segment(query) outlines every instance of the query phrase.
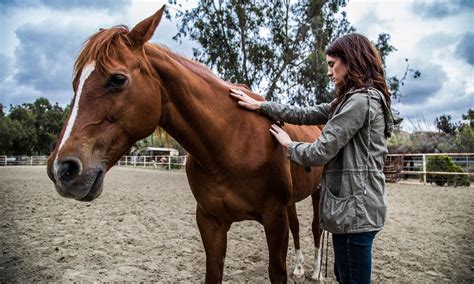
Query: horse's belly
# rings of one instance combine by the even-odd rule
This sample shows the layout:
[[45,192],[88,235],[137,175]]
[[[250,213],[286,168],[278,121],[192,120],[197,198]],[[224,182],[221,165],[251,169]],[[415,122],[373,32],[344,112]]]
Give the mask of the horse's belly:
[[311,172],[302,171],[301,169],[292,169],[292,182],[293,188],[291,200],[293,202],[298,202],[304,199],[316,191],[318,186],[320,182],[322,171],[322,167],[311,168]]
[[[193,193],[198,204],[198,206],[207,213],[231,221],[254,220],[261,221],[261,213],[256,210],[250,203],[230,189],[222,189],[221,185],[211,189],[207,188],[192,188]],[[216,194],[216,188],[221,188],[220,192]]]

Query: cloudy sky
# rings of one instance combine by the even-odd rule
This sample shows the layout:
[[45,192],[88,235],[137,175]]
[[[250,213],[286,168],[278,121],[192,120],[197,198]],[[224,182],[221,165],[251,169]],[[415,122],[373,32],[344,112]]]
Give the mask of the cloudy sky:
[[[421,122],[423,128],[433,128],[434,118],[443,114],[450,114],[456,122],[470,108],[474,108],[474,0],[426,1],[390,1],[349,0],[348,6],[344,8],[350,21],[358,31],[375,41],[379,33],[390,33],[392,44],[398,49],[390,55],[387,62],[387,73],[391,76],[395,75],[402,76],[406,67],[405,58],[409,59],[410,66],[423,74],[417,79],[408,78],[402,90],[404,97],[393,104],[405,119],[404,128],[409,130],[417,127],[417,123]],[[71,82],[73,63],[85,39],[99,29],[121,24],[132,27],[139,21],[152,14],[167,1],[147,0],[1,0],[0,5],[0,24],[3,28],[0,43],[0,103],[6,106],[33,101],[41,95],[64,106],[70,102],[73,96]],[[176,24],[164,19],[152,41],[162,43],[186,56],[191,56],[193,43],[189,42],[180,45],[171,39],[176,33]],[[178,1],[188,6],[193,6],[193,1]]]

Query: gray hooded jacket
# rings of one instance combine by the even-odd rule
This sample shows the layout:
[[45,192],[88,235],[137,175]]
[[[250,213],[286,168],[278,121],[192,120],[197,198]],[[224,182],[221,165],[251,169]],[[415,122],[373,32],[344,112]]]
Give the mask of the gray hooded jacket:
[[325,165],[321,185],[319,215],[321,228],[336,234],[369,232],[382,229],[386,218],[387,205],[383,167],[387,152],[387,140],[393,128],[393,118],[389,107],[382,93],[374,88],[355,90],[347,93],[342,101],[336,108],[333,115],[329,115],[331,104],[321,104],[314,107],[301,108],[269,102],[262,103],[260,111],[276,121],[282,121],[294,124],[325,124],[322,134],[314,143],[291,142],[288,147],[288,159],[305,167]]

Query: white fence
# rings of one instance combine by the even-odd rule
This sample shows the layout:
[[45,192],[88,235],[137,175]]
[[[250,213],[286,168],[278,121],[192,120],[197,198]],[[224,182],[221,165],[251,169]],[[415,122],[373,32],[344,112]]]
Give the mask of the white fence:
[[[144,168],[163,169],[169,170],[174,169],[184,169],[186,161],[186,156],[123,156],[117,163],[118,166],[138,167]],[[27,165],[31,166],[42,165],[46,165],[48,156],[5,156],[0,155],[0,166],[14,166]]]
[[[395,182],[402,178],[411,177],[413,176],[418,177],[425,183],[427,182],[427,175],[433,174],[442,175],[467,175],[470,179],[474,178],[474,153],[444,153],[442,154],[389,154],[386,161],[386,166],[384,170],[387,178],[387,180]],[[117,163],[118,166],[139,167],[143,168],[164,169],[168,170],[175,169],[184,169],[187,156],[123,156]],[[442,155],[452,157],[453,162],[464,170],[464,172],[459,172],[427,171],[428,156],[439,156]],[[27,165],[31,166],[40,165],[46,165],[48,156],[10,156],[0,155],[0,166],[8,166]]]
[[117,163],[118,166],[138,167],[160,169],[165,169],[169,170],[174,169],[184,169],[186,162],[187,156],[123,156]]
[[[434,154],[388,154],[386,162],[385,173],[388,180],[395,182],[401,178],[405,178],[413,176],[418,177],[425,183],[427,182],[427,176],[432,175],[447,175],[445,176],[454,175],[460,176],[467,175],[471,180],[474,176],[474,153],[439,153]],[[435,156],[448,156],[452,158],[453,163],[460,167],[464,172],[431,171],[427,171],[428,158]]]
[[27,165],[31,166],[42,165],[46,165],[48,156],[24,156],[26,155],[18,156],[10,156],[0,155],[0,166],[8,166]]

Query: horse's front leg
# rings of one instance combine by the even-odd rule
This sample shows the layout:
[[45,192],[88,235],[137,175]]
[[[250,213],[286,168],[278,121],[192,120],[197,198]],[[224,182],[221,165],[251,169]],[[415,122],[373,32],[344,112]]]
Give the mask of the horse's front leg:
[[293,272],[293,276],[296,281],[304,280],[304,258],[300,248],[299,229],[299,223],[295,204],[291,204],[288,208],[288,212],[289,226],[294,241],[295,255],[294,264],[295,262],[295,267]]
[[223,278],[223,271],[227,242],[227,233],[232,223],[222,221],[214,216],[207,214],[198,206],[197,207],[196,218],[198,227],[200,232],[206,255],[206,272],[205,283],[221,283]]
[[322,280],[321,261],[322,250],[320,248],[320,243],[322,232],[320,228],[319,221],[319,204],[320,188],[311,195],[312,201],[313,213],[312,230],[315,248],[314,257],[313,269],[312,280]]
[[287,255],[289,232],[287,210],[285,206],[281,205],[282,206],[277,205],[271,211],[264,214],[263,224],[269,251],[269,275],[271,283],[287,283],[286,257]]

